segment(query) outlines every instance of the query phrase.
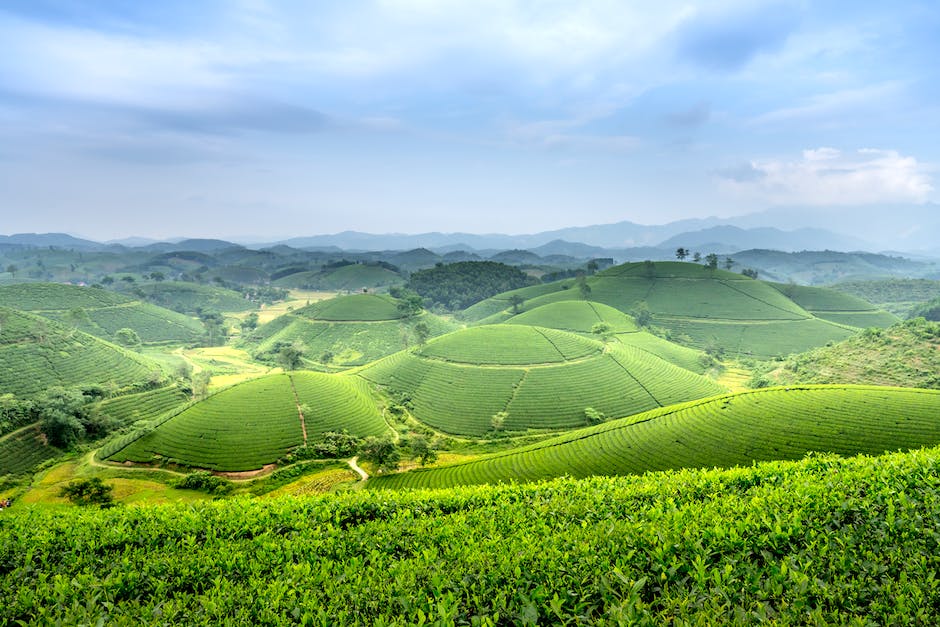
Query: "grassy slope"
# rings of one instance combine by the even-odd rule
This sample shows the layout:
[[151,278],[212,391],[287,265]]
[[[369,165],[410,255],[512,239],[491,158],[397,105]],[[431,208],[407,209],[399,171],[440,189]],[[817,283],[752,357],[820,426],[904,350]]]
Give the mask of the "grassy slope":
[[[143,342],[182,342],[193,341],[204,331],[200,322],[183,314],[103,289],[51,283],[27,283],[0,287],[0,305],[38,313],[102,338],[112,340],[117,329],[132,328],[137,332]],[[84,316],[77,319],[70,313],[77,308],[83,310]]]
[[769,374],[770,379],[779,383],[860,383],[930,388],[940,388],[940,324],[914,319],[883,330],[869,331],[852,337],[835,345],[823,347],[790,358],[779,368]]
[[300,272],[277,279],[274,284],[282,287],[305,288],[311,288],[327,290],[360,290],[364,288],[384,287],[404,283],[403,277],[397,273],[382,267],[360,264],[354,264],[324,271],[310,271]]
[[940,297],[940,281],[925,279],[895,279],[841,282],[832,285],[831,289],[856,296],[887,310],[896,315],[906,317],[915,305]]
[[718,393],[722,389],[706,379],[675,366],[647,352],[615,344],[605,346],[596,341],[563,331],[515,325],[494,325],[467,329],[436,339],[419,351],[398,353],[360,370],[357,374],[367,380],[408,396],[416,418],[438,429],[454,434],[483,435],[491,429],[492,415],[506,411],[505,430],[573,428],[585,423],[585,409],[589,406],[609,416],[625,416],[651,408]]
[[28,473],[38,464],[59,455],[62,451],[46,444],[38,425],[28,426],[0,437],[0,478],[7,474],[14,475]]
[[734,394],[668,407],[571,433],[525,448],[504,452],[465,463],[428,470],[396,474],[371,480],[368,486],[378,488],[449,487],[454,485],[539,480],[562,476],[621,475],[680,468],[745,465],[763,460],[800,458],[810,451],[825,451],[848,455],[862,453],[875,454],[887,451],[940,444],[940,391],[863,386],[780,388]]
[[[722,270],[710,271],[697,264],[659,261],[651,266],[644,263],[632,263],[610,268],[588,279],[591,290],[589,299],[628,313],[643,301],[653,315],[654,324],[672,332],[675,340],[691,348],[704,349],[717,345],[732,357],[768,358],[806,350],[829,342],[843,339],[853,332],[849,328],[818,318],[768,284]],[[501,294],[468,308],[463,314],[464,319],[479,323],[500,322],[509,317],[509,297],[514,294],[525,298],[524,309],[530,310],[545,304],[578,298],[580,292],[572,279]]]
[[211,285],[203,285],[186,282],[167,281],[140,285],[137,289],[143,290],[149,302],[174,311],[195,315],[198,308],[206,310],[224,312],[240,312],[258,309],[258,305],[245,299],[243,295],[233,290]]
[[0,308],[0,393],[11,393],[19,397],[33,396],[52,386],[74,386],[88,384],[113,385],[120,388],[145,381],[154,376],[161,376],[160,367],[154,362],[140,355],[125,350],[79,331],[66,328],[53,321],[32,314]]
[[5,557],[0,575],[0,623],[53,624],[272,624],[620,624],[657,625],[936,624],[940,622],[938,541],[932,523],[940,518],[940,449],[845,460],[821,456],[730,470],[693,470],[631,477],[560,480],[533,486],[472,487],[443,492],[405,494],[357,492],[326,496],[93,510],[74,508],[28,511],[20,505],[0,516],[0,550]]

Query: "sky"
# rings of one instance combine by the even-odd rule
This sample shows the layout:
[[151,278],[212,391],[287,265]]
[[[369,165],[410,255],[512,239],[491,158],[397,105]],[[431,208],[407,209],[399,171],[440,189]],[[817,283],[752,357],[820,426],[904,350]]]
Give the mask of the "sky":
[[236,237],[259,240],[345,231],[519,233],[626,220],[652,225],[692,217],[740,215],[776,206],[811,206],[823,211],[852,205],[937,203],[940,145],[940,2],[926,1],[716,0],[712,2],[588,0],[576,1],[456,0],[203,0],[122,1],[6,0],[0,4],[0,233],[62,231],[98,239],[138,236]]

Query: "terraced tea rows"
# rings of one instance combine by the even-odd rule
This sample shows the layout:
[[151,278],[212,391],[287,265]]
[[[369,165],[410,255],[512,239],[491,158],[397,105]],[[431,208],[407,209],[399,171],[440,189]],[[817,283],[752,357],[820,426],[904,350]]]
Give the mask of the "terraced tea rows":
[[770,283],[776,289],[793,300],[819,318],[845,325],[861,328],[877,327],[886,328],[898,322],[899,318],[893,314],[877,308],[873,305],[855,296],[843,293],[827,288]]
[[457,326],[434,315],[425,313],[407,321],[395,320],[368,322],[337,322],[312,320],[293,314],[284,315],[259,328],[246,338],[245,345],[257,356],[271,355],[278,345],[289,344],[298,341],[303,344],[307,358],[319,362],[324,354],[331,354],[330,365],[349,366],[363,365],[417,343],[414,328],[419,321],[428,327],[432,338],[454,330]]
[[505,411],[503,428],[511,430],[572,428],[586,423],[585,409],[590,407],[609,416],[625,416],[661,405],[719,393],[721,389],[710,381],[638,349],[613,345],[606,348],[599,342],[563,331],[517,325],[495,325],[467,329],[439,338],[418,351],[399,353],[359,370],[357,374],[367,380],[406,395],[411,400],[415,417],[439,430],[455,434],[482,435],[491,430],[493,415]]
[[[293,448],[304,443],[304,427],[309,438],[326,431],[346,430],[357,436],[379,435],[387,431],[387,426],[361,381],[335,375],[301,372],[301,373],[269,375],[227,388],[202,401],[188,406],[149,432],[120,440],[118,445],[110,444],[103,448],[103,457],[111,461],[148,463],[160,459],[190,466],[222,471],[254,470],[275,462]],[[298,408],[307,405],[302,419]]]
[[392,297],[372,294],[359,294],[330,299],[311,304],[297,311],[297,315],[315,320],[326,321],[374,321],[397,320],[404,316],[398,308],[398,301]]
[[198,338],[203,331],[203,325],[194,319],[179,313],[99,288],[43,283],[30,283],[0,287],[0,305],[33,312],[104,339],[113,340],[117,331],[123,328],[133,328],[144,343],[169,342],[190,342]]
[[[845,338],[850,331],[838,324],[827,324],[767,283],[720,270],[709,270],[697,264],[666,262],[632,263],[613,267],[587,279],[590,300],[628,313],[643,302],[652,314],[654,324],[669,330],[684,344],[696,348],[704,348],[716,343],[730,354],[768,358],[801,351]],[[469,321],[487,324],[506,321],[510,316],[511,296],[524,298],[522,306],[525,310],[534,310],[548,304],[571,300],[578,291],[575,281],[564,280],[500,294],[468,308],[462,315]],[[866,311],[864,321],[854,316],[846,319],[857,324],[864,322],[884,323],[883,315]],[[834,312],[823,312],[835,319],[841,315]],[[793,323],[804,323],[798,328]]]
[[135,288],[142,291],[146,299],[151,303],[167,309],[187,314],[194,315],[200,310],[206,310],[224,312],[239,312],[257,309],[258,305],[248,300],[241,294],[233,290],[211,285],[203,285],[185,282],[167,281],[163,282],[145,284]]
[[844,455],[868,454],[940,444],[940,391],[864,386],[809,386],[796,388],[776,388],[734,394],[662,408],[628,418],[577,431],[532,446],[450,466],[414,471],[370,479],[369,488],[442,488],[456,485],[538,480],[561,476],[621,475],[680,468],[746,465],[762,460],[798,459],[810,451],[832,452]]
[[637,331],[637,326],[633,319],[617,309],[601,303],[586,301],[560,301],[525,311],[506,320],[506,324],[522,324],[581,333],[592,333],[593,326],[599,323],[607,323],[614,333],[623,333]]
[[275,461],[286,453],[289,448],[303,444],[303,434],[289,375],[281,374],[256,379],[226,389],[187,409],[110,457],[111,461],[153,462],[156,456],[190,466],[226,471],[253,470]]
[[79,331],[65,328],[53,321],[26,313],[0,308],[0,393],[11,393],[18,397],[35,396],[51,386],[110,385],[122,388],[163,376],[157,363],[135,353],[129,352]]
[[303,415],[308,439],[325,432],[346,430],[351,434],[362,437],[373,435],[380,436],[388,431],[388,426],[377,409],[376,404],[364,382],[356,378],[310,372],[297,372],[290,375],[299,402],[308,408]]
[[60,450],[45,443],[38,425],[32,425],[9,434],[0,438],[0,479],[5,475],[17,475],[30,472],[39,464],[60,454]]
[[124,425],[129,425],[140,420],[150,420],[158,417],[189,401],[189,395],[185,393],[175,385],[104,400],[97,404],[96,411],[113,419]]

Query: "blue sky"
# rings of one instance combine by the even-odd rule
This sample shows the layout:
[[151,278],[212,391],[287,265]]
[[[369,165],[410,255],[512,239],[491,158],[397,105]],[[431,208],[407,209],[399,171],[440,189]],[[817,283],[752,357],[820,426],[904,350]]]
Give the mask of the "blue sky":
[[778,206],[818,206],[820,211],[848,205],[936,202],[940,155],[940,6],[935,2],[748,1],[682,2],[453,0],[305,1],[296,0],[140,1],[4,0],[0,13],[0,232],[63,231],[101,238],[135,235],[272,238],[347,230],[421,232],[430,230],[519,233],[622,220],[653,224],[686,217],[731,216]]

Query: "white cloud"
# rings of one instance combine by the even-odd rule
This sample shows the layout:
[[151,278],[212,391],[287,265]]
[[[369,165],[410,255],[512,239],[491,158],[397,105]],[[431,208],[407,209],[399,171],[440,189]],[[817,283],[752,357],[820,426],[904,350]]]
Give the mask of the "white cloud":
[[830,147],[804,150],[800,160],[767,159],[751,161],[748,166],[755,176],[745,177],[719,174],[719,184],[729,193],[752,200],[777,205],[856,205],[887,202],[923,203],[927,201],[934,189],[929,172],[930,168],[911,156],[905,156],[894,150],[864,148],[848,154]]

